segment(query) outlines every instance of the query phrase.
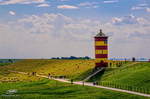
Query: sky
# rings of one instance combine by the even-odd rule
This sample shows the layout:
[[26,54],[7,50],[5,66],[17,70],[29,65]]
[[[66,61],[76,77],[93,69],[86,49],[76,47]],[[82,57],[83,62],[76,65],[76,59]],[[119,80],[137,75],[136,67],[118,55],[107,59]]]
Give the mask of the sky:
[[109,37],[108,41],[109,45],[109,58],[129,58],[133,57],[142,58],[150,58],[150,0],[0,0],[0,58],[45,58],[58,57],[79,56],[77,57],[88,56],[94,58],[94,36],[102,29],[105,34]]

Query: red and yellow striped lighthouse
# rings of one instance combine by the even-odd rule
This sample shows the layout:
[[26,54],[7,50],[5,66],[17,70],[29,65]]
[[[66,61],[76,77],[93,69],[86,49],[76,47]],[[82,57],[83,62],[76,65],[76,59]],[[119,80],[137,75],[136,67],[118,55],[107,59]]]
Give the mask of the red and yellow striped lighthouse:
[[108,65],[107,61],[108,63],[108,36],[105,35],[102,31],[101,29],[100,32],[94,37],[95,39],[95,52],[96,64],[95,62],[96,67],[107,67]]

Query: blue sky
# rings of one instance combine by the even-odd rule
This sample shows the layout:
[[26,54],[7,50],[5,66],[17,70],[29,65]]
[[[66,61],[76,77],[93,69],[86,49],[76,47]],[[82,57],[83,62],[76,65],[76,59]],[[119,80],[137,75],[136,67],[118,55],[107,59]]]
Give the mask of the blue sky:
[[[17,14],[14,18],[18,17],[22,17],[22,16],[34,14],[39,15],[45,13],[61,13],[68,16],[75,17],[95,18],[97,19],[103,17],[109,18],[115,16],[122,16],[130,14],[140,15],[138,14],[147,14],[147,11],[141,8],[142,9],[138,9],[138,8],[140,4],[147,4],[146,7],[149,8],[149,0],[1,0],[0,3],[0,17],[7,18],[5,19],[10,19],[10,17],[8,13],[10,10],[15,12]],[[60,6],[64,7],[62,6],[65,5],[69,7],[65,8],[57,8]],[[137,10],[134,10],[133,12],[132,8],[137,8]],[[37,7],[41,5],[44,5],[40,7]],[[70,8],[72,7],[77,7],[75,8]]]
[[138,57],[143,57],[150,58],[150,44],[149,46],[150,40],[150,23],[149,25],[150,17],[150,0],[0,0],[0,49],[1,58],[46,58],[60,56],[72,56],[70,55],[79,56],[89,56],[94,57],[94,47],[93,36],[102,28],[105,33],[110,36],[109,43],[109,57]]

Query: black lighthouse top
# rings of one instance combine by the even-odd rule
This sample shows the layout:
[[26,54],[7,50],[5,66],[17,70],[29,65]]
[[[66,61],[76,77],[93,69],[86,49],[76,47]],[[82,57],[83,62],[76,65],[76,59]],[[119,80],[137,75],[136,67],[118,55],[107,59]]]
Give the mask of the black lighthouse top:
[[102,29],[100,29],[100,32],[94,37],[107,37],[102,31]]

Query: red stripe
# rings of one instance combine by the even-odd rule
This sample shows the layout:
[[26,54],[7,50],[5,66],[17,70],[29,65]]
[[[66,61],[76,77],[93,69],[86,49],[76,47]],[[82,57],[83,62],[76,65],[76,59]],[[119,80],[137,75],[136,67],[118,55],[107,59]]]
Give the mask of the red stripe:
[[95,63],[96,67],[107,67],[109,65],[106,63],[96,63],[96,65]]
[[101,67],[101,63],[95,63],[96,67],[100,67],[99,66]]
[[106,46],[95,46],[95,50],[107,50],[109,48]]
[[108,37],[95,37],[95,41],[103,41],[107,40]]
[[108,54],[96,54],[95,57],[98,58],[107,58],[108,56]]

